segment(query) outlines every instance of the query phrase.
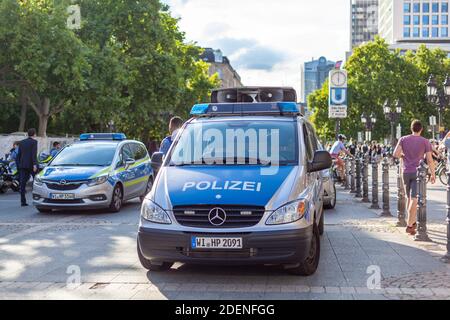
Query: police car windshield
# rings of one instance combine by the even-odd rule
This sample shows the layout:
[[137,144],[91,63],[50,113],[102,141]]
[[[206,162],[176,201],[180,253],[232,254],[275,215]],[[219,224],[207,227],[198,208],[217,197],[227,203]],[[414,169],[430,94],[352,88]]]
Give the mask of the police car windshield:
[[230,121],[199,121],[188,125],[169,156],[171,166],[202,165],[296,165],[298,161],[298,149],[296,123],[292,121],[260,120],[234,120]]
[[80,144],[75,144],[65,147],[56,157],[51,163],[51,166],[87,166],[85,167],[94,166],[109,166],[112,162],[116,151],[117,145],[112,143],[78,143]]

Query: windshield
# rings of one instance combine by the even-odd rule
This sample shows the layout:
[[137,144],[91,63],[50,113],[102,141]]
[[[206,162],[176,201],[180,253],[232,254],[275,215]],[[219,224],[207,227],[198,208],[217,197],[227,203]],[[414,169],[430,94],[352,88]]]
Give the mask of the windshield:
[[221,122],[215,121],[206,121],[189,124],[183,132],[171,153],[169,162],[171,166],[197,165],[298,165],[298,142],[296,126],[296,122],[292,121],[258,120],[234,120]]
[[79,144],[75,144],[65,147],[56,157],[51,163],[51,166],[110,166],[113,160],[117,146],[114,144],[91,144],[81,143]]

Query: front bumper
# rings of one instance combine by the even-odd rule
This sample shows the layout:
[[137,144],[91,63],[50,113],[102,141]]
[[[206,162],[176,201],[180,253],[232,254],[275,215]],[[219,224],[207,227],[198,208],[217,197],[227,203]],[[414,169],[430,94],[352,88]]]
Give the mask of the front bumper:
[[[153,262],[176,262],[200,264],[230,264],[234,265],[257,264],[295,264],[305,260],[308,255],[310,248],[311,239],[313,235],[313,226],[305,228],[285,231],[273,231],[238,233],[219,234],[200,232],[190,232],[163,230],[159,229],[140,227],[138,235],[139,247],[143,256],[147,259]],[[235,250],[195,250],[191,249],[191,236],[198,236],[243,237],[243,249]]]
[[[68,190],[64,191],[60,190],[51,190],[45,183],[41,185],[33,184],[33,205],[42,209],[53,209],[57,210],[72,209],[96,209],[105,208],[109,206],[111,202],[113,187],[110,183],[107,182],[100,185],[90,187],[85,184],[83,184],[75,190]],[[51,200],[51,194],[74,194],[74,200]]]

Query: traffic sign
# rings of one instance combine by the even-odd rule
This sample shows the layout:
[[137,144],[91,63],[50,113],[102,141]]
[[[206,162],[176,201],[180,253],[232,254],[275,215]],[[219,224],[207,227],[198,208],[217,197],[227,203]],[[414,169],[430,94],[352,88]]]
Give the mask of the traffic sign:
[[348,91],[347,87],[348,83],[348,76],[346,70],[332,70],[329,74],[329,118],[347,118],[348,95]]

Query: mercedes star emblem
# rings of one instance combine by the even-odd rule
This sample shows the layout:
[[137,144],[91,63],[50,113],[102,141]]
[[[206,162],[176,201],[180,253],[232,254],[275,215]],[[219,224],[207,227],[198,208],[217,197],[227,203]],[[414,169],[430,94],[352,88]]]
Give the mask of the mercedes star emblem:
[[208,218],[211,224],[215,226],[219,226],[223,225],[226,221],[227,215],[226,217],[226,213],[223,209],[219,208],[213,208],[209,213]]

